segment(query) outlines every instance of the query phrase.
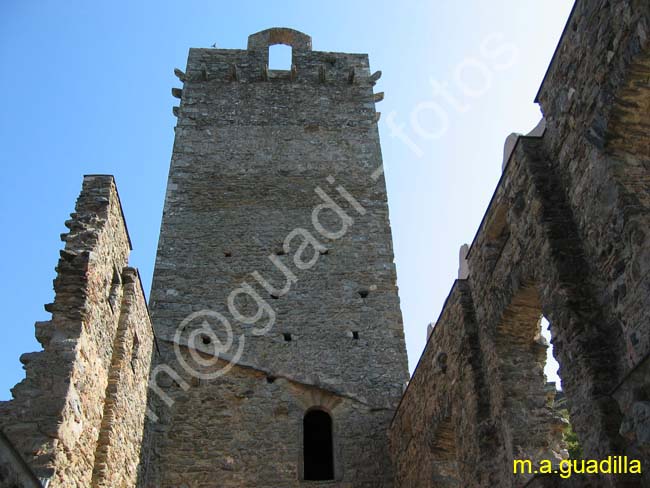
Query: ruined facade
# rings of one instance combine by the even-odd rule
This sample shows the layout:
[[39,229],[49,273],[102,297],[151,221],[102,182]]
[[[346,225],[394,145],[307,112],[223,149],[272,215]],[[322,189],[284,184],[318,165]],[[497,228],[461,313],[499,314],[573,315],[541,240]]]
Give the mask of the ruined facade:
[[[134,486],[137,479],[147,400],[147,383],[154,340],[144,295],[137,270],[127,265],[131,246],[114,180],[111,176],[91,175],[84,177],[82,190],[71,218],[66,222],[69,232],[60,236],[65,243],[57,267],[57,276],[54,281],[55,301],[44,308],[53,314],[51,321],[36,323],[36,335],[44,351],[21,355],[27,377],[12,389],[14,400],[0,403],[0,425],[4,434],[0,442],[0,486],[30,486],[37,477],[45,487],[101,487]],[[21,463],[9,462],[12,454],[19,454],[32,471],[27,475]]]
[[[380,73],[370,73],[367,55],[311,51],[311,38],[291,29],[273,28],[250,36],[246,50],[191,49],[186,71],[175,70],[184,86],[172,90],[181,103],[173,110],[178,119],[150,303],[150,318],[136,269],[128,267],[130,243],[113,177],[86,175],[59,259],[51,321],[35,324],[44,351],[22,355],[27,378],[13,389],[14,400],[0,403],[0,487],[288,487],[292,486],[387,487],[650,486],[650,373],[648,363],[650,344],[650,137],[650,3],[642,0],[577,2],[537,97],[545,119],[530,135],[509,137],[503,173],[471,246],[462,249],[459,273],[406,390],[407,370],[375,108],[382,95],[372,90]],[[625,455],[643,462],[643,476],[583,475],[570,478],[513,473],[513,459],[566,459],[565,426],[543,372],[547,344],[539,333],[542,316],[549,320],[568,410],[585,458]],[[268,47],[280,43],[293,47],[291,65],[285,70],[268,70]]]
[[[572,423],[586,458],[603,459],[610,455],[624,455],[650,462],[650,372],[648,360],[650,349],[650,198],[650,42],[650,5],[647,1],[631,2],[583,1],[576,4],[537,97],[545,118],[545,130],[536,136],[519,137],[462,267],[469,270],[455,282],[391,425],[390,434],[398,486],[457,486],[470,487],[555,486],[559,477],[513,477],[513,458],[538,460],[559,456],[556,432],[561,422],[545,392],[543,372],[545,344],[540,336],[540,317],[545,316],[551,324],[552,340]],[[558,485],[587,486],[650,486],[647,472],[643,482],[639,476],[576,476]]]

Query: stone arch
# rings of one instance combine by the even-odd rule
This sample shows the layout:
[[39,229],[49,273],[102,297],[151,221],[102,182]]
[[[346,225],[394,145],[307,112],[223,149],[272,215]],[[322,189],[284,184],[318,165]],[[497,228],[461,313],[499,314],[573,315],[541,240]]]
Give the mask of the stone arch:
[[[604,134],[604,145],[607,152],[640,156],[648,159],[649,153],[647,135],[647,128],[650,124],[650,87],[647,82],[648,73],[650,69],[650,42],[644,46],[638,45],[630,50],[628,54],[631,61],[629,69],[622,84],[617,86],[613,103],[604,102],[601,119],[595,118],[594,127],[598,121],[602,123],[602,116],[609,116],[606,132]],[[612,93],[602,92],[601,97],[605,100]]]
[[303,33],[293,29],[281,27],[275,27],[255,33],[249,36],[247,49],[253,56],[257,60],[268,70],[269,62],[270,47],[280,44],[291,47],[291,60],[289,70],[293,70],[298,63],[297,58],[302,54],[311,51],[312,42],[311,37]]
[[575,427],[586,456],[597,458],[620,452],[620,438],[617,425],[622,414],[609,393],[620,376],[622,341],[621,322],[607,302],[605,275],[590,258],[593,248],[589,248],[591,240],[583,240],[581,226],[583,209],[575,210],[570,202],[575,193],[565,187],[565,175],[549,157],[543,140],[525,137],[520,140],[520,157],[524,162],[534,190],[533,202],[529,207],[533,213],[533,222],[544,231],[543,238],[529,248],[529,254],[535,258],[522,265],[524,276],[532,276],[537,285],[544,314],[557,334],[554,340],[554,353],[559,364],[563,387],[568,403],[572,423]]
[[[647,295],[650,278],[650,233],[646,230],[650,227],[650,147],[648,141],[648,128],[650,124],[650,86],[647,81],[650,70],[650,41],[644,45],[635,45],[629,49],[630,67],[614,93],[603,93],[600,97],[608,101],[603,103],[602,115],[597,121],[603,123],[601,119],[609,116],[603,138],[603,149],[599,163],[610,173],[609,178],[603,178],[604,183],[609,185],[609,206],[614,214],[618,244],[611,243],[601,251],[607,262],[617,261],[619,269],[614,270],[607,276],[610,287],[609,293],[612,307],[621,319],[625,344],[623,368],[628,372],[641,366],[650,371],[650,336],[642,330],[648,319],[647,307],[636,307]],[[611,267],[604,263],[605,271],[611,271]],[[643,386],[650,391],[650,382]]]
[[294,51],[311,51],[312,47],[312,42],[311,37],[299,31],[293,29],[281,27],[274,27],[256,33],[249,36],[248,41],[248,50],[253,51],[268,50],[269,46],[280,44],[291,46]]
[[563,421],[553,409],[554,392],[547,388],[544,369],[548,344],[541,334],[542,308],[538,291],[535,283],[527,282],[518,289],[505,309],[496,328],[494,340],[501,390],[494,407],[502,413],[508,457],[520,459],[530,459],[535,463],[543,459],[555,459],[559,462],[563,446],[561,440]]
[[[603,278],[603,300],[619,321],[622,333],[622,350],[618,355],[621,374],[616,384],[607,394],[615,400],[621,415],[620,424],[613,427],[622,437],[621,450],[631,458],[648,458],[650,454],[650,440],[647,433],[650,429],[650,366],[650,336],[647,329],[650,317],[647,298],[650,287],[650,185],[650,145],[648,141],[648,128],[650,124],[650,86],[647,81],[650,70],[650,43],[644,33],[637,38],[633,35],[616,47],[611,46],[613,59],[624,59],[627,64],[626,69],[619,77],[609,77],[609,86],[599,94],[598,110],[589,133],[600,135],[597,154],[590,165],[601,170],[593,205],[600,213],[607,224],[594,241],[595,254],[600,261],[599,271]],[[641,10],[634,13],[641,16],[637,33],[642,32],[647,23],[649,10],[645,9],[645,20]],[[645,472],[644,481],[650,484],[650,475]],[[598,200],[600,195],[607,195],[607,202]],[[619,4],[613,3],[610,8],[617,8]]]

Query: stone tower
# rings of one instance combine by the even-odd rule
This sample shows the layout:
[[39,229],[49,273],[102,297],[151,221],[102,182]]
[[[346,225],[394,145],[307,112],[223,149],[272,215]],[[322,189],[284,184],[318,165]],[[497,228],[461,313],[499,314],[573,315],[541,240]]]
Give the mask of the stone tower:
[[[386,432],[408,376],[402,321],[400,311],[375,106],[383,96],[372,91],[380,72],[370,75],[368,55],[311,51],[311,37],[291,29],[275,28],[250,35],[247,49],[190,49],[186,72],[175,70],[184,87],[172,91],[181,104],[173,109],[178,118],[150,304],[160,354],[152,373],[152,418],[145,441],[150,454],[144,465],[142,485],[161,487],[281,487],[300,486],[312,480],[336,480],[335,486],[393,487]],[[269,45],[282,44],[292,46],[292,61],[286,70],[268,70]]]
[[[536,99],[545,117],[528,136],[507,138],[503,173],[471,245],[461,247],[459,272],[406,391],[401,391],[408,376],[376,122],[374,84],[381,73],[370,75],[366,55],[312,52],[310,37],[289,29],[271,29],[250,36],[247,50],[191,49],[186,72],[175,70],[185,87],[172,90],[181,101],[159,246],[149,311],[137,271],[128,264],[131,244],[115,182],[111,175],[87,175],[65,233],[54,285],[55,300],[44,307],[53,316],[34,328],[44,350],[20,356],[27,376],[12,389],[13,400],[0,403],[0,487],[67,488],[280,488],[304,486],[356,487],[519,487],[593,486],[614,488],[650,486],[650,293],[650,83],[650,2],[577,1]],[[549,321],[564,394],[560,399],[542,373],[547,345],[540,337],[542,316]],[[293,47],[292,64],[283,71],[268,70],[268,47],[279,42]],[[562,436],[570,420],[582,454],[573,459]]]

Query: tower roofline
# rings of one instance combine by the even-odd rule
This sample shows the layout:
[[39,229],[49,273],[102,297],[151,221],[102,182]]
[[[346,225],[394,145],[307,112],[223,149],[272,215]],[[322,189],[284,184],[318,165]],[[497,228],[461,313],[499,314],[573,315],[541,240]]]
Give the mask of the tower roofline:
[[312,51],[312,40],[310,36],[294,29],[283,27],[274,27],[249,35],[247,50],[260,50],[272,45],[281,44],[288,45],[297,50],[308,51]]

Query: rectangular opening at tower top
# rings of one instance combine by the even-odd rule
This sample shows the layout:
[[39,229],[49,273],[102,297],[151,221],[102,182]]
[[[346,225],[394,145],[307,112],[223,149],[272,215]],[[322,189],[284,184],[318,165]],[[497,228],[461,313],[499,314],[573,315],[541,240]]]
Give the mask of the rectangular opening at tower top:
[[268,66],[270,70],[290,70],[292,62],[292,47],[287,45],[278,44],[276,45],[269,46],[269,61]]

